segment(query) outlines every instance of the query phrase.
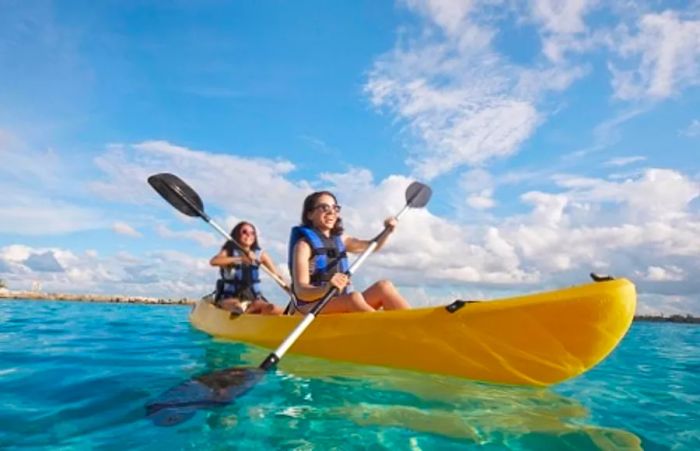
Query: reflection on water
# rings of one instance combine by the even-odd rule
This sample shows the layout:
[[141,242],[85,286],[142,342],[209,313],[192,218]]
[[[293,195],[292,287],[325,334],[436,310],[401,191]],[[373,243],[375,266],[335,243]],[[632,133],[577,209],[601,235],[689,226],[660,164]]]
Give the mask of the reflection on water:
[[[365,431],[379,431],[391,428],[443,437],[457,443],[479,445],[502,445],[514,448],[547,447],[570,447],[574,449],[641,449],[641,440],[632,433],[619,429],[602,427],[590,424],[590,414],[584,406],[574,399],[540,388],[504,386],[473,382],[457,378],[336,362],[308,357],[289,355],[283,361],[278,372],[269,375],[256,392],[258,398],[268,395],[272,398],[266,403],[250,406],[241,413],[260,419],[271,418],[274,423],[285,421],[285,427],[298,430],[312,429],[325,422],[337,422],[337,430],[349,432],[360,427]],[[262,361],[268,351],[238,344],[222,342],[207,347],[205,353],[208,372],[234,365],[253,366]],[[210,427],[234,428],[239,426],[239,418],[235,415],[212,411],[207,422]]]

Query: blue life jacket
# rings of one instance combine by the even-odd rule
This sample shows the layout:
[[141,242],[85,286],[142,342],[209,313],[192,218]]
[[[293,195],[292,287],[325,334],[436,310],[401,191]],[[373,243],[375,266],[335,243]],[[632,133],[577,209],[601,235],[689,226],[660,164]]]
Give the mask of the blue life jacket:
[[[221,278],[217,281],[217,288],[216,299],[218,300],[235,297],[244,300],[254,300],[263,296],[260,287],[259,268],[259,264],[238,264],[230,267],[220,267],[220,274]],[[235,257],[239,257],[245,255],[230,243],[226,243],[225,248],[228,256]],[[256,252],[256,259],[258,257]]]
[[[324,235],[315,229],[307,226],[296,226],[291,229],[289,244],[288,259],[290,274],[292,273],[293,257],[293,251],[296,244],[300,239],[305,239],[312,249],[312,257],[310,263],[314,265],[310,269],[310,283],[315,286],[320,286],[329,281],[334,274],[338,272],[346,272],[349,268],[348,260],[345,245],[339,235],[333,235],[329,238]],[[350,291],[348,285],[345,289],[342,294],[346,294]],[[304,303],[301,299],[296,301]]]

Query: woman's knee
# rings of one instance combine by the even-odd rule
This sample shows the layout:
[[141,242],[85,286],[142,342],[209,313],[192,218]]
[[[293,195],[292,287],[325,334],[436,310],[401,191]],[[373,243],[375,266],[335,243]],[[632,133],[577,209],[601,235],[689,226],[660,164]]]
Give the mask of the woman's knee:
[[265,304],[262,308],[262,313],[268,315],[280,315],[282,314],[282,310],[278,307],[276,305],[269,303],[265,303]]
[[381,280],[375,283],[375,285],[380,292],[385,293],[389,293],[397,291],[394,285],[391,281],[387,280]]

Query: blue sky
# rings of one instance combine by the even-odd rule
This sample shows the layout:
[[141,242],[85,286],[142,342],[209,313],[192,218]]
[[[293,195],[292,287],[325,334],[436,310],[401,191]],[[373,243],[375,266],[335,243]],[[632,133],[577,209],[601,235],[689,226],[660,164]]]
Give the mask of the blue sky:
[[[427,210],[407,214],[388,247],[370,259],[356,279],[358,286],[380,277],[393,279],[415,306],[441,304],[456,298],[491,298],[584,283],[590,270],[628,277],[638,285],[641,312],[700,313],[700,166],[700,2],[629,2],[616,6],[588,0],[515,2],[501,1],[228,2],[227,1],[97,2],[4,1],[0,8],[0,276],[13,289],[27,289],[37,282],[47,291],[198,297],[212,288],[217,272],[207,264],[222,240],[202,222],[181,216],[162,201],[144,181],[152,172],[178,173],[201,194],[208,212],[226,229],[244,218],[260,227],[262,244],[283,269],[289,228],[297,222],[304,195],[318,188],[335,190],[343,206],[347,230],[352,236],[369,237],[380,231],[382,219],[402,207],[405,187],[415,178],[432,185],[435,194]],[[285,302],[280,292],[267,281],[266,291],[276,302]]]

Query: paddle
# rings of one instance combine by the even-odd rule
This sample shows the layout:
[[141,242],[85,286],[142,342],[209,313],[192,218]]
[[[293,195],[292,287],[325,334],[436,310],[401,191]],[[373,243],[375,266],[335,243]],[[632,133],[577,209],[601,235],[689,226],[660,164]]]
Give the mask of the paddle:
[[[267,371],[273,369],[288,350],[314,320],[316,316],[339,291],[334,287],[309,312],[275,351],[271,352],[257,368],[228,368],[200,376],[185,382],[165,392],[156,400],[146,405],[147,416],[153,420],[156,425],[167,426],[178,424],[192,417],[198,409],[208,408],[228,404],[254,387]],[[428,202],[432,194],[430,187],[418,182],[414,182],[406,189],[406,206],[394,217],[398,220],[409,208],[423,208]],[[383,231],[372,239],[368,247],[352,264],[346,272],[349,276],[353,275],[376,248],[380,239],[390,232],[386,226]]]
[[[174,174],[166,173],[154,174],[148,178],[148,183],[169,203],[179,211],[188,216],[193,217],[200,217],[224,237],[233,243],[236,248],[245,254],[245,249],[205,213],[203,203],[199,195],[186,183]],[[288,295],[292,296],[291,288],[277,275],[264,265],[258,265],[281,287],[286,291]]]

